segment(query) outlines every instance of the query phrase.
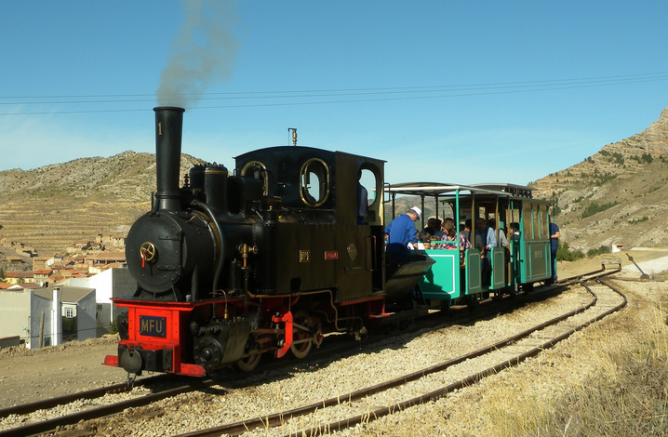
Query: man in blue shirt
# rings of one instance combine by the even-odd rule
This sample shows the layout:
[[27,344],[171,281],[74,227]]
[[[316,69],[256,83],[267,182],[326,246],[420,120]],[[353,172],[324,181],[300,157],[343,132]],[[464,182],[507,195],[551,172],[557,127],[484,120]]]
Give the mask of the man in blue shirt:
[[558,243],[560,235],[559,227],[555,223],[551,222],[549,228],[550,233],[551,249],[552,273],[552,282],[555,282],[557,279],[557,257]]
[[414,205],[408,212],[397,217],[385,228],[385,234],[388,235],[387,244],[387,252],[391,254],[402,255],[410,255],[410,251],[408,247],[409,243],[413,244],[417,253],[417,241],[418,243],[417,232],[414,222],[420,218],[421,214],[421,209]]

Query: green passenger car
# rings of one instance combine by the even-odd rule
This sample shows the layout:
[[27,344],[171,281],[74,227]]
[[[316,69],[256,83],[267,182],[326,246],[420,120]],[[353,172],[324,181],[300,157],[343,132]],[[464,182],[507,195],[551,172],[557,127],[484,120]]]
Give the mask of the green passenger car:
[[[484,219],[493,231],[498,245],[492,248],[476,247],[474,228],[465,234],[473,247],[462,251],[461,257],[459,239],[450,243],[456,245],[456,249],[440,249],[441,244],[434,242],[424,252],[436,261],[419,284],[417,294],[427,303],[434,307],[447,307],[464,304],[470,305],[488,298],[532,289],[535,283],[544,282],[551,278],[549,226],[550,220],[550,202],[533,198],[532,194],[533,188],[511,184],[489,184],[461,185],[421,182],[385,186],[387,202],[392,202],[393,217],[397,195],[419,196],[423,212],[430,202],[438,220],[449,218],[455,222],[457,236],[464,231],[467,220],[475,223],[476,219]],[[426,217],[422,216],[422,230],[425,225]],[[511,226],[514,230],[511,238],[509,234]],[[501,244],[502,240],[506,242],[505,248]]]

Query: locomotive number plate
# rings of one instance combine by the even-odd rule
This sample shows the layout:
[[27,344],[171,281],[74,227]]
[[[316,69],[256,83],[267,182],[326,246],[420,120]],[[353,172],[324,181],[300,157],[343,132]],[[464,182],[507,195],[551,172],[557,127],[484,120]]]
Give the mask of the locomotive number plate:
[[148,336],[161,337],[166,337],[166,317],[144,316],[140,316],[140,335]]

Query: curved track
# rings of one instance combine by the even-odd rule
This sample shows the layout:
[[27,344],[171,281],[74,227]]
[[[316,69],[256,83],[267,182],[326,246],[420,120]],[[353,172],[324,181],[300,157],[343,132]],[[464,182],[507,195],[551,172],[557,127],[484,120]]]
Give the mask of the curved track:
[[[298,408],[259,418],[242,421],[185,435],[191,436],[228,434],[238,435],[257,427],[265,428],[283,426],[289,419],[312,414],[316,411],[333,408],[344,411],[327,414],[346,417],[324,427],[331,430],[342,429],[355,424],[367,422],[404,408],[437,399],[458,388],[475,383],[484,377],[521,362],[547,348],[624,305],[612,306],[597,301],[594,292],[590,291],[594,298],[585,305],[547,322],[473,352],[383,383]],[[178,385],[158,392],[65,416],[38,422],[0,432],[0,437],[33,435],[50,431],[62,426],[118,413],[130,407],[144,406],[162,399],[195,390],[200,390],[219,384],[220,380],[210,380]],[[448,371],[464,361],[475,359],[487,362],[491,359],[497,363],[463,379],[451,383],[438,390],[394,403],[388,407],[373,410],[365,409],[365,414],[351,416],[351,411],[357,408],[354,403],[376,394],[386,392]],[[46,401],[38,404],[32,404],[0,410],[0,419],[10,414],[27,414],[37,408],[48,408],[78,399],[89,399],[128,388],[126,383]],[[618,272],[601,270],[561,281],[555,288],[559,288],[593,278],[597,278]],[[570,329],[561,328],[561,333],[548,333],[547,329],[562,323],[569,323]],[[324,426],[319,426],[310,430],[300,431],[300,435],[320,435]],[[591,315],[592,307],[609,309]],[[156,378],[146,379],[147,383],[162,381],[164,376]],[[529,295],[549,294],[555,287],[544,292],[534,292]],[[538,332],[542,338],[549,337],[549,341],[540,341],[535,339]],[[312,419],[313,422],[324,423],[321,419]],[[346,342],[345,348],[350,349],[350,343]],[[331,353],[328,347],[324,353]]]
[[[266,416],[237,422],[209,429],[180,435],[180,437],[239,435],[249,430],[260,427],[264,429],[276,427],[290,428],[290,420],[309,415],[319,415],[311,418],[302,418],[300,423],[319,423],[312,428],[303,429],[303,425],[296,426],[301,430],[289,436],[315,436],[369,422],[379,418],[416,405],[436,400],[457,389],[477,383],[487,376],[493,375],[504,369],[515,366],[549,348],[580,330],[625,306],[626,298],[620,291],[605,282],[600,278],[618,272],[603,270],[582,275],[587,280],[597,280],[599,285],[589,286],[582,282],[581,277],[565,279],[560,285],[577,283],[583,285],[592,296],[590,302],[581,307],[476,351],[376,385],[293,409]],[[371,409],[353,405],[358,401],[382,392],[387,392],[448,371],[453,372],[458,364],[471,360],[479,361],[480,371],[452,382],[438,389],[405,399],[382,408]],[[325,423],[320,417],[343,416],[339,421]],[[361,411],[365,414],[349,415],[353,410]],[[388,398],[398,397],[392,394]],[[496,363],[490,366],[485,363]]]

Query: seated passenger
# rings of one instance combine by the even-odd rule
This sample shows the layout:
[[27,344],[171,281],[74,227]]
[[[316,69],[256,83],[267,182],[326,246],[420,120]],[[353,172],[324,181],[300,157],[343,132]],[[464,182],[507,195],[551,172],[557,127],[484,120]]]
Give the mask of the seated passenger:
[[423,242],[427,242],[431,240],[431,238],[433,235],[432,229],[427,226],[420,233],[418,239]]
[[433,236],[437,238],[439,240],[444,234],[443,230],[442,229],[442,222],[439,218],[434,218],[434,226],[431,228],[434,229]]
[[[445,242],[440,244],[440,249],[457,249],[456,236],[456,229],[455,224],[453,220],[445,219],[442,227],[444,234],[440,241]],[[464,251],[472,247],[470,243],[463,233],[459,233],[460,264],[464,259]]]
[[440,238],[441,231],[440,230],[441,225],[441,221],[434,217],[430,217],[427,222],[427,226],[420,232],[420,237],[419,237],[421,241],[427,241],[428,239],[425,234],[429,234],[429,237],[433,236],[437,236]]

